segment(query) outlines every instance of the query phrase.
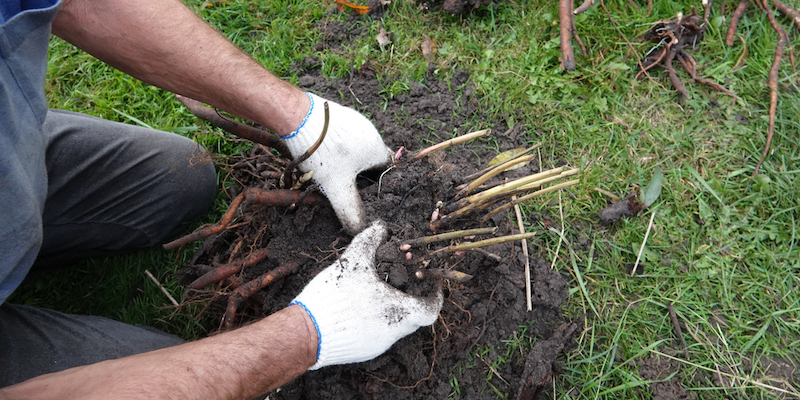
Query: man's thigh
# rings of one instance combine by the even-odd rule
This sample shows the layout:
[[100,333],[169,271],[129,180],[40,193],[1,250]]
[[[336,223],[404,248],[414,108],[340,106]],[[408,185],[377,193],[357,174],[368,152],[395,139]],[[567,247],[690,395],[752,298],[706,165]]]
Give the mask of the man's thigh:
[[44,240],[39,256],[39,260],[68,260],[92,255],[120,253],[158,245],[206,212],[212,203],[216,192],[216,177],[214,167],[206,153],[190,139],[174,134],[121,123],[112,122],[82,114],[50,109],[44,127],[48,142],[46,157],[48,177],[48,191],[44,214]]
[[[104,120],[81,114],[50,110],[44,125],[47,141],[46,164],[48,176],[48,189],[43,218],[43,242],[37,263],[47,266],[58,266],[92,255],[120,253],[157,245],[205,212],[211,205],[216,192],[216,174],[209,158],[193,141],[178,135]],[[0,386],[12,384],[38,375],[178,344],[181,339],[147,328],[132,326],[100,317],[68,315],[49,310],[5,303],[0,306]]]

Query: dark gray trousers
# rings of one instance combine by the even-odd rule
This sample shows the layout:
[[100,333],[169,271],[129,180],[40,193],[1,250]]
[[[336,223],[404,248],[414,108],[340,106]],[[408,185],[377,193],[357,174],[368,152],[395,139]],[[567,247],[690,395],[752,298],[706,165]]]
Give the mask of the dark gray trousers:
[[[195,142],[178,135],[104,120],[86,115],[50,109],[44,125],[47,141],[46,159],[48,178],[48,189],[43,218],[43,242],[36,265],[50,267],[64,265],[92,255],[117,254],[158,245],[187,226],[191,221],[206,213],[216,194],[216,174],[211,161]],[[39,375],[179,344],[181,339],[147,328],[128,325],[101,317],[69,315],[39,308],[3,303],[0,307],[0,387],[14,384]]]

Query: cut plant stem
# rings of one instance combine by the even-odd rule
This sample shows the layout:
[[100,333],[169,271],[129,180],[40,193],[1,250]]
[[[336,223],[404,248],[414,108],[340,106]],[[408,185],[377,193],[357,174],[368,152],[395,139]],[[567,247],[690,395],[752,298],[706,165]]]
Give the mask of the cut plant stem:
[[445,209],[446,212],[451,212],[464,207],[469,204],[477,203],[489,198],[499,193],[507,192],[525,185],[531,184],[539,180],[559,175],[563,172],[564,167],[561,167],[549,170],[517,179],[510,182],[504,183],[493,187],[476,194],[467,197],[450,204]]
[[459,271],[454,270],[440,269],[424,269],[416,272],[415,275],[418,279],[430,278],[431,277],[442,278],[457,281],[461,283],[465,283],[473,278],[473,276]]
[[505,164],[513,162],[517,159],[524,156],[528,153],[542,146],[542,143],[540,142],[526,149],[520,153],[509,159],[499,164],[488,167],[469,175],[464,178],[466,180],[470,180],[475,179],[488,172],[495,168],[499,167]]
[[531,199],[535,197],[577,184],[580,181],[576,179],[549,187],[521,197],[508,203],[494,209],[485,215],[482,219],[482,221],[486,221],[496,214],[513,206],[520,203]]
[[[545,178],[522,186],[512,190],[501,192],[477,202],[471,204],[463,200],[458,202],[457,205],[463,205],[461,208],[449,214],[442,216],[440,220],[444,221],[459,217],[476,210],[484,209],[506,198],[523,193],[525,193],[537,188],[565,177],[576,175],[580,171],[576,169],[565,172],[556,176]],[[541,194],[548,193],[543,191]]]
[[[409,247],[419,246],[435,242],[460,238],[473,235],[492,234],[496,233],[498,227],[492,227],[490,228],[480,228],[456,231],[413,239],[406,242]],[[406,247],[402,246],[401,249]]]
[[[568,171],[559,175],[542,179],[542,180],[530,182],[523,186],[511,189],[504,187],[505,191],[498,191],[492,196],[480,198],[485,195],[486,191],[480,193],[458,201],[446,207],[446,211],[451,210],[456,207],[462,207],[442,216],[438,220],[431,223],[431,229],[436,230],[443,224],[461,217],[475,211],[485,209],[502,200],[518,194],[529,192],[531,190],[564,177],[571,176],[576,174],[580,171],[576,169]],[[565,186],[553,186],[555,189],[544,189],[526,196],[534,197]],[[470,200],[479,199],[471,204]],[[485,218],[481,220],[485,222],[489,218]],[[571,183],[566,186],[570,186],[575,183]]]
[[466,198],[469,203],[477,203],[496,195],[508,192],[515,189],[528,185],[535,185],[537,182],[547,178],[559,175],[563,172],[564,167],[560,167],[528,176],[503,184],[494,187]]
[[511,162],[505,162],[495,167],[472,182],[465,188],[460,191],[455,197],[456,200],[468,194],[493,177],[505,171],[509,168],[520,163],[529,162],[533,160],[535,156],[529,154],[528,156],[520,157],[508,161]]
[[417,153],[414,157],[414,159],[419,159],[424,157],[434,152],[444,149],[453,145],[460,144],[485,136],[491,133],[491,129],[486,129],[477,131],[450,139],[422,150]]
[[[522,238],[521,242],[522,246],[523,254],[525,258],[525,267],[524,272],[526,291],[526,311],[532,311],[531,286],[530,262],[527,245],[527,240]],[[518,204],[514,206],[517,219],[518,227],[521,233],[525,232],[520,208]],[[516,200],[513,197],[512,200]]]
[[517,234],[487,239],[475,242],[464,243],[462,244],[445,247],[432,252],[431,255],[437,255],[448,252],[452,252],[475,249],[492,245],[513,241],[533,238],[537,233],[524,233],[522,234]]

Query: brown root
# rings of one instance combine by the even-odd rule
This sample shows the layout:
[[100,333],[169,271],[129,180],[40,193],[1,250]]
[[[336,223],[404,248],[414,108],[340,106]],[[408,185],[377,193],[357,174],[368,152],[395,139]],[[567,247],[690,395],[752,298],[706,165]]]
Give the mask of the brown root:
[[770,90],[770,97],[769,120],[768,131],[766,139],[766,143],[762,155],[753,172],[753,176],[757,175],[762,164],[769,152],[774,134],[776,114],[778,99],[778,76],[780,64],[784,52],[784,48],[788,41],[787,35],[784,29],[778,24],[772,11],[767,4],[763,4],[770,23],[778,34],[778,42],[775,51],[774,59],[768,77],[768,86]]
[[560,22],[560,41],[562,56],[562,68],[566,71],[574,71],[576,66],[574,52],[572,44],[572,33],[574,24],[573,21],[574,16],[572,8],[573,6],[573,0],[559,0],[559,7],[558,7]]
[[211,270],[194,281],[189,285],[189,289],[199,290],[206,286],[217,283],[240,271],[246,267],[250,267],[255,265],[266,257],[269,251],[262,249],[251,252],[249,256],[242,260],[221,265]]
[[299,268],[300,263],[293,262],[288,264],[278,267],[259,277],[239,287],[229,298],[227,307],[223,319],[223,323],[226,329],[233,329],[237,310],[242,301],[243,301],[251,296],[259,290],[267,286],[273,282],[294,272]]
[[725,44],[728,46],[733,46],[736,32],[739,20],[748,6],[749,0],[741,0],[735,11],[731,17],[729,25],[725,38]]
[[285,143],[277,136],[265,130],[243,124],[238,122],[224,117],[212,108],[204,106],[201,102],[187,97],[175,94],[175,97],[194,115],[199,118],[208,122],[214,126],[241,138],[273,148],[279,152],[284,158],[291,159],[291,154]]
[[298,203],[309,204],[314,204],[323,200],[322,196],[316,193],[307,194],[303,192],[294,190],[267,190],[251,187],[242,193],[233,200],[229,208],[217,224],[201,228],[195,231],[190,234],[163,245],[162,247],[167,250],[174,249],[223,231],[231,221],[234,215],[244,201],[261,204],[272,207],[287,207],[292,206]]

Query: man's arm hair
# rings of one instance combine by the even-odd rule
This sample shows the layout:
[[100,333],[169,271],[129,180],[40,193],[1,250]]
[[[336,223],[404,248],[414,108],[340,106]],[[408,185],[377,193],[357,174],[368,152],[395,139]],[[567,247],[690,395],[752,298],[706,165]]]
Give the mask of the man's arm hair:
[[114,67],[143,81],[173,92],[201,101],[243,118],[259,123],[281,135],[287,135],[300,125],[310,105],[308,98],[300,90],[273,75],[204,22],[178,0],[64,0],[62,7],[53,24],[53,33]]
[[299,306],[294,305],[282,310],[260,321],[236,330],[181,345],[119,359],[111,360],[45,375],[0,390],[0,399],[145,399],[250,399],[266,393],[300,375],[316,362],[317,342],[316,328],[307,313]]

